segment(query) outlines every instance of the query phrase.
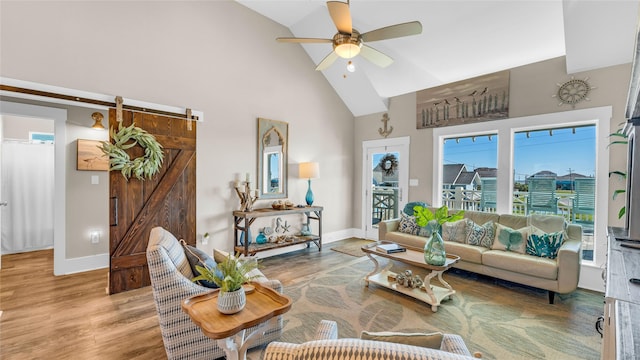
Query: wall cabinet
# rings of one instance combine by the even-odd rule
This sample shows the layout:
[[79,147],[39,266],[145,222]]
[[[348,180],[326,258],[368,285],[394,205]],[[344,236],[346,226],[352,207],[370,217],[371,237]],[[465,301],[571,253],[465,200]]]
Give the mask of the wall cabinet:
[[[255,209],[251,211],[233,211],[234,223],[234,252],[241,253],[246,256],[253,255],[258,252],[300,244],[306,244],[308,248],[313,242],[320,252],[322,245],[322,215],[323,207],[317,206],[307,206],[305,207],[296,207],[288,209],[280,210],[269,208]],[[279,242],[268,242],[264,244],[257,244],[254,239],[250,244],[247,240],[240,244],[240,234],[244,233],[243,239],[249,239],[248,230],[256,219],[266,217],[277,217],[293,214],[305,214],[307,227],[310,229],[310,224],[311,220],[317,221],[318,233],[309,235],[291,234],[287,234],[287,240]]]

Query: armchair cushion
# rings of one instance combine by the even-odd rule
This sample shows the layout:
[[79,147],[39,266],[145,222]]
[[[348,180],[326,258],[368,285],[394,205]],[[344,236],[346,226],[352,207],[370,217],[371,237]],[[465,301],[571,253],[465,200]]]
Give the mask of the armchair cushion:
[[360,339],[367,340],[383,341],[390,342],[436,349],[441,349],[443,334],[439,332],[431,333],[412,333],[390,332],[375,332],[361,331]]

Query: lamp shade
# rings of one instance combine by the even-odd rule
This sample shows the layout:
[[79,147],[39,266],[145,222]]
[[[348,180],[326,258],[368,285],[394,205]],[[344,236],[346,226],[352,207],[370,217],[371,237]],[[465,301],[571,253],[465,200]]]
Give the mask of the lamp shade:
[[299,164],[299,178],[305,178],[310,179],[315,178],[319,178],[319,164],[316,162],[305,162]]

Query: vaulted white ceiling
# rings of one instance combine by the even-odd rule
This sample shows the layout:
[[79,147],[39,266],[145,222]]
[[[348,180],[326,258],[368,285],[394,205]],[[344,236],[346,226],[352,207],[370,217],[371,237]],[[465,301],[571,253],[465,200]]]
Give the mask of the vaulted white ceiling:
[[[361,57],[353,58],[357,70],[353,74],[346,71],[347,60],[339,59],[322,73],[355,116],[388,111],[388,98],[420,90],[565,55],[568,74],[632,62],[639,6],[639,0],[500,0],[495,1],[475,0],[422,1],[380,0],[353,0],[350,4],[353,26],[362,33],[398,23],[420,20],[423,27],[422,34],[413,36],[373,42],[366,44],[394,58],[394,63],[386,68],[379,68]],[[287,27],[295,37],[332,38],[337,31],[328,13],[325,0],[235,0],[241,4]],[[329,43],[299,45],[284,43],[280,46],[302,46],[313,62],[308,65],[313,69],[333,48]]]

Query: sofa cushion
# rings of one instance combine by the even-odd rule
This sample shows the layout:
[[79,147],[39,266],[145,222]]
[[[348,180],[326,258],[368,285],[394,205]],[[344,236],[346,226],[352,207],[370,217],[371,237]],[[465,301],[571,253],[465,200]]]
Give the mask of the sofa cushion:
[[513,229],[520,229],[526,226],[529,226],[529,218],[526,216],[518,215],[504,214],[500,216],[498,223]]
[[501,224],[496,224],[496,230],[495,237],[491,249],[496,250],[512,251],[523,254],[525,253],[528,236],[528,234],[530,227],[525,226],[522,228],[516,230]]
[[531,226],[530,234],[529,234],[526,246],[526,254],[542,257],[546,257],[551,259],[555,259],[560,248],[564,240],[565,234],[564,230],[556,232],[547,233],[533,226]]
[[[493,221],[495,223],[499,222],[500,217],[501,216],[495,213],[475,211],[465,211],[464,218],[471,220],[477,224],[484,224],[489,221]],[[451,210],[450,212],[455,212],[455,210]]]
[[462,219],[454,222],[447,222],[443,223],[441,229],[442,239],[445,241],[451,241],[459,243],[466,243],[466,229],[467,219]]
[[467,218],[466,233],[466,243],[470,245],[483,246],[490,249],[493,243],[495,232],[494,222],[490,220],[482,225],[479,225],[473,221]]
[[482,264],[482,254],[490,249],[484,247],[458,243],[454,242],[445,242],[445,252],[459,256],[462,261],[464,261],[478,264]]
[[557,280],[557,262],[551,259],[512,252],[497,250],[491,250],[482,253],[482,263],[483,265],[506,270],[531,276],[553,280]]
[[431,333],[412,333],[390,332],[375,332],[361,331],[360,339],[367,340],[382,341],[409,345],[435,349],[440,349],[442,344],[443,334],[439,332]]
[[[205,267],[209,269],[215,269],[217,265],[214,259],[205,252],[195,247],[188,245],[184,240],[180,240],[185,252],[185,254],[190,265],[192,272],[196,277],[199,273],[196,267],[198,266]],[[210,288],[218,288],[218,285],[212,282],[205,280],[198,280],[197,283],[202,286]]]
[[529,225],[533,226],[547,233],[565,231],[568,225],[566,221],[563,216],[555,215],[547,215],[533,214],[528,216]]

